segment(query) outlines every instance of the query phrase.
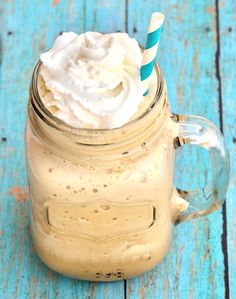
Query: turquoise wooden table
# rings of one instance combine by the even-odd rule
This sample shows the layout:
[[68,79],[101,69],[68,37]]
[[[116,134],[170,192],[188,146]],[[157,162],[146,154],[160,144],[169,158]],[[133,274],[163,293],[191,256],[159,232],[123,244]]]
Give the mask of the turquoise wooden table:
[[[26,0],[1,0],[0,5],[0,99],[0,235],[0,299],[19,298],[78,298],[82,299],[161,298],[183,299],[188,298],[236,298],[236,177],[235,173],[236,163],[236,43],[236,2],[232,0],[200,0],[196,1],[178,0],[155,1],[123,0],[116,1],[102,0],[60,0],[48,1]],[[79,33],[90,30],[103,32],[126,31],[144,45],[149,16],[157,9],[167,15],[158,54],[158,58],[167,82],[172,110],[176,112],[198,114],[208,118],[219,126],[225,135],[232,162],[232,177],[226,203],[222,209],[207,217],[179,225],[175,228],[171,250],[163,262],[153,270],[139,277],[130,280],[113,283],[95,283],[78,281],[63,277],[53,272],[41,263],[32,247],[29,231],[29,207],[27,182],[24,157],[24,127],[29,83],[32,69],[40,53],[49,47],[60,32],[72,30]],[[207,172],[208,158],[206,152],[190,148],[178,152],[176,178],[177,186],[192,188],[203,185],[209,177]]]

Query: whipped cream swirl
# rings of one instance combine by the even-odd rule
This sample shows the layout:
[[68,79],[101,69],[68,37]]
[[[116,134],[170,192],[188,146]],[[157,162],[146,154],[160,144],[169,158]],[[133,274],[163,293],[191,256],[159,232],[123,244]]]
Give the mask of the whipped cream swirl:
[[128,122],[136,112],[143,98],[142,93],[142,86],[140,76],[140,68],[142,60],[142,53],[136,40],[130,37],[125,33],[119,33],[103,34],[96,32],[89,32],[79,35],[72,32],[67,32],[59,36],[50,50],[40,56],[42,62],[41,73],[47,88],[50,94],[43,99],[45,106],[58,118],[73,127],[82,128],[107,128],[109,129],[121,126]]

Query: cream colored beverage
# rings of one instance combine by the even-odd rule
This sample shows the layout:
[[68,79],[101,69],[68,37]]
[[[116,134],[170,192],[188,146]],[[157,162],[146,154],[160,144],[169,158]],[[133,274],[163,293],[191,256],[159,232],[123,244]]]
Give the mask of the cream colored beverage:
[[[71,32],[64,34],[58,38],[52,48],[41,56],[41,60],[35,68],[31,84],[26,131],[26,151],[31,201],[31,229],[34,246],[42,261],[54,270],[68,276],[86,280],[103,281],[118,280],[140,274],[152,268],[164,258],[170,246],[172,226],[175,221],[194,217],[198,214],[186,213],[189,203],[181,198],[173,186],[174,156],[175,148],[181,144],[179,120],[171,114],[166,92],[166,86],[158,65],[154,69],[148,94],[143,96],[139,72],[142,54],[137,42],[126,34],[102,34],[90,32],[79,36]],[[206,213],[217,206],[217,199],[213,199]]]

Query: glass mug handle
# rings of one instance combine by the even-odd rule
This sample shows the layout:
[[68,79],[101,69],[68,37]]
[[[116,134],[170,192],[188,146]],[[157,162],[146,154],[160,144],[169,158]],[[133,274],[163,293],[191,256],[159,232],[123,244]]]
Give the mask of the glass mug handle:
[[209,150],[210,166],[212,169],[213,176],[211,184],[207,185],[203,188],[195,191],[184,191],[177,188],[178,196],[188,202],[188,208],[175,219],[175,224],[201,216],[209,214],[219,208],[224,202],[229,181],[230,167],[229,155],[224,142],[223,136],[218,128],[211,122],[205,118],[199,116],[187,115],[189,116],[172,114],[172,120],[178,124],[178,135],[174,140],[174,145],[176,149],[185,144],[197,145]]

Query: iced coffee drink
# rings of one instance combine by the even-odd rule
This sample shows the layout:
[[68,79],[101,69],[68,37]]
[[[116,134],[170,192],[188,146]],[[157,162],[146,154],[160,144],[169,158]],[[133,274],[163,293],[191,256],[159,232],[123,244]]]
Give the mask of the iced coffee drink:
[[143,96],[140,72],[142,53],[137,41],[124,33],[103,34],[92,32],[79,35],[69,32],[58,37],[50,50],[42,55],[34,71],[31,85],[26,132],[26,148],[31,200],[31,228],[34,246],[42,261],[54,270],[68,276],[86,280],[109,281],[132,277],[152,268],[163,259],[169,248],[173,221],[189,205],[173,193],[174,139],[177,135],[177,125],[172,120],[166,92],[166,86],[158,65],[154,69],[148,94]]

